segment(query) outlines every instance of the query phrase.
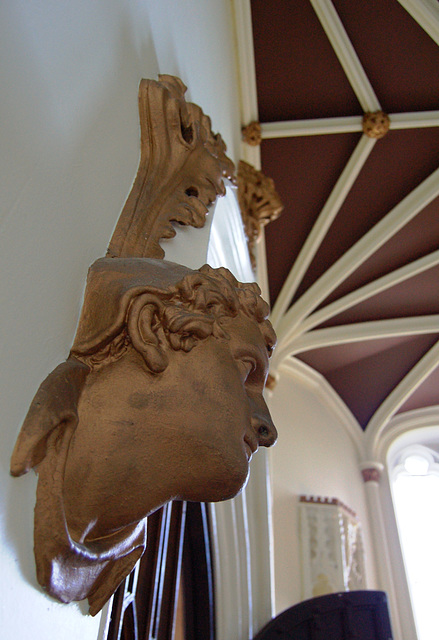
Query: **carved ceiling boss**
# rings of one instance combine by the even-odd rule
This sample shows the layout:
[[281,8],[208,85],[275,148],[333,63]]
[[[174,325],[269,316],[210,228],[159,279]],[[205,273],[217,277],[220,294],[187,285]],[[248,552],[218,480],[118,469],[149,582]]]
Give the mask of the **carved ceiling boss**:
[[159,82],[142,80],[139,93],[142,151],[138,174],[111,241],[107,258],[98,259],[90,268],[79,325],[69,359],[58,366],[40,386],[23,425],[11,461],[11,474],[18,476],[36,466],[39,477],[35,513],[34,539],[38,581],[50,594],[64,603],[89,597],[90,613],[96,614],[142,555],[146,544],[146,516],[170,500],[216,501],[231,498],[243,488],[249,474],[249,461],[259,446],[271,446],[278,437],[262,395],[268,369],[268,358],[275,344],[275,335],[267,318],[268,306],[261,298],[257,284],[240,284],[228,270],[205,266],[196,271],[159,259],[164,255],[158,240],[175,234],[170,220],[202,227],[208,205],[224,192],[222,177],[231,177],[233,168],[220,137],[212,134],[209,120],[197,106],[184,101],[185,86],[176,78],[161,75]]
[[276,220],[283,211],[284,207],[276,190],[273,180],[244,161],[240,161],[238,167],[237,179],[238,189],[238,199],[242,215],[251,261],[254,268],[256,267],[256,262],[254,254],[254,249],[258,240],[261,236],[262,229],[270,222]]

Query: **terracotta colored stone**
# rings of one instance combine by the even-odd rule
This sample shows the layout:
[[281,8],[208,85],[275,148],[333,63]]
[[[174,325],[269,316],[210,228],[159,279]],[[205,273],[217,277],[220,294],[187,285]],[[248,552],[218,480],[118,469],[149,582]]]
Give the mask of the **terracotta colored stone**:
[[38,581],[48,593],[64,603],[88,597],[91,615],[97,613],[140,558],[146,546],[146,517],[170,500],[217,501],[230,498],[240,492],[248,477],[250,459],[259,446],[271,446],[278,437],[262,395],[268,371],[268,358],[275,344],[275,334],[267,319],[268,309],[256,284],[239,284],[227,269],[212,269],[206,265],[197,271],[155,258],[164,257],[158,241],[176,234],[171,222],[203,227],[207,205],[226,192],[222,178],[233,178],[233,163],[227,158],[221,137],[212,133],[209,119],[198,106],[184,101],[185,85],[177,78],[161,75],[158,82],[144,79],[140,85],[141,158],[138,173],[111,240],[107,257],[96,261],[90,269],[81,316],[70,356],[42,382],[22,426],[11,461],[11,475],[19,476],[36,467],[39,476],[35,511],[34,544]]
[[268,359],[276,339],[267,318],[268,308],[255,284],[239,284],[227,270],[204,267],[197,272],[162,260],[105,258],[97,261],[90,269],[81,317],[70,357],[43,382],[31,406],[16,445],[11,464],[11,474],[20,475],[38,464],[39,479],[35,517],[35,550],[38,580],[49,594],[64,602],[88,597],[92,614],[96,614],[135,564],[146,546],[145,517],[170,500],[217,501],[231,498],[241,490],[248,477],[250,459],[259,446],[271,446],[278,437],[262,395],[268,371]]

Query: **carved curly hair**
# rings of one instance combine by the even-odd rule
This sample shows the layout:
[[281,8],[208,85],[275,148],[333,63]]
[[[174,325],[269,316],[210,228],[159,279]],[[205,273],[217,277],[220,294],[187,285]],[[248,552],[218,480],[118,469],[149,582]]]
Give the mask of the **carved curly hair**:
[[175,350],[190,351],[198,342],[212,336],[218,339],[228,339],[228,335],[221,325],[221,319],[225,317],[236,317],[240,312],[257,323],[266,343],[270,356],[276,342],[276,337],[271,324],[267,319],[269,312],[269,305],[261,298],[259,286],[254,283],[241,283],[225,268],[214,269],[207,264],[196,271],[186,270],[187,274],[174,284],[159,288],[155,284],[139,286],[138,280],[133,281],[133,286],[124,292],[121,303],[124,308],[123,313],[115,323],[112,331],[107,331],[104,339],[96,339],[93,344],[79,345],[75,342],[71,355],[93,368],[118,360],[130,347],[128,320],[130,310],[138,299],[145,294],[149,295],[154,307],[154,316],[151,320],[156,328],[160,325],[169,344]]

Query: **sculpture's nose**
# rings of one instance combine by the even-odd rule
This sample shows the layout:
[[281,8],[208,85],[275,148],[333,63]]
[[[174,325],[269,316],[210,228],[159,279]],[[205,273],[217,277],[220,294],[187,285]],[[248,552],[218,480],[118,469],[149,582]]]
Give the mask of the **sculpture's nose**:
[[260,396],[257,401],[254,401],[254,409],[252,413],[252,424],[257,436],[259,446],[271,447],[276,442],[278,435],[276,428],[273,423],[267,406],[264,399]]

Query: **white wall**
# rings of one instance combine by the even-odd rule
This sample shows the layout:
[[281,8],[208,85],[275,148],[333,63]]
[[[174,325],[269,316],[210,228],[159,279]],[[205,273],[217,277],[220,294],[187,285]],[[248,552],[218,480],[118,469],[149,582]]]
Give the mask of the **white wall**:
[[32,526],[36,479],[33,472],[19,479],[9,478],[9,458],[20,426],[35,391],[46,375],[68,355],[75,329],[87,267],[104,252],[136,172],[139,153],[137,89],[141,77],[155,78],[159,72],[179,75],[189,88],[187,98],[201,105],[212,118],[213,130],[221,132],[235,161],[238,157],[240,139],[231,10],[228,0],[6,0],[0,4],[0,252],[1,348],[0,395],[2,421],[0,456],[0,556],[3,588],[0,603],[1,636],[27,639],[30,632],[35,640],[96,639],[100,620],[85,615],[85,605],[59,605],[44,595],[36,584],[32,551]]
[[275,582],[275,608],[278,613],[302,600],[298,510],[298,497],[303,494],[337,498],[356,512],[362,525],[366,552],[366,573],[368,588],[376,588],[373,553],[371,546],[368,515],[363,481],[359,467],[356,427],[353,420],[327,384],[303,365],[287,368],[281,365],[279,380],[268,401],[273,418],[279,433],[278,443],[270,452],[270,461],[272,473]]

